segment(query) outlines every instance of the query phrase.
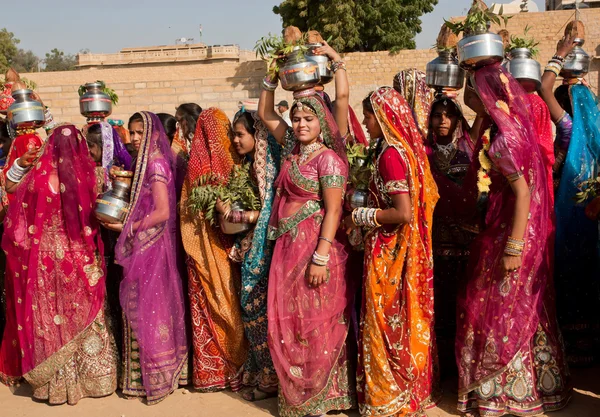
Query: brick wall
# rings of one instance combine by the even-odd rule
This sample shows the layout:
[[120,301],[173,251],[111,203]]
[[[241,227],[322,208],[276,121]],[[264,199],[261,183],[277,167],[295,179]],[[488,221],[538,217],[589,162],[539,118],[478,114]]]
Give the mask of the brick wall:
[[[113,117],[126,120],[132,113],[142,110],[173,113],[178,104],[186,102],[196,102],[204,108],[217,105],[230,115],[236,111],[238,101],[250,98],[257,98],[260,92],[260,82],[265,71],[264,64],[258,60],[236,63],[205,63],[186,65],[174,65],[138,68],[93,69],[67,72],[33,73],[24,75],[38,84],[38,90],[45,103],[51,107],[56,120],[67,122],[83,123],[83,118],[79,113],[77,89],[83,83],[103,79],[120,97],[119,105],[114,108]],[[406,50],[393,55],[386,52],[352,53],[345,55],[350,83],[351,105],[360,113],[360,102],[368,92],[382,85],[392,85],[393,77],[399,70],[414,67],[425,71],[425,65],[437,55],[431,50]],[[552,11],[554,12],[525,13],[516,15],[509,21],[508,31],[520,35],[527,24],[531,26],[530,35],[541,42],[539,61],[544,64],[554,53],[557,41],[561,38],[566,24],[573,18],[574,11]],[[582,10],[581,17],[587,28],[585,49],[591,57],[600,55],[600,9]],[[598,93],[600,61],[593,58],[588,80],[594,91]],[[278,88],[275,99],[292,99],[290,94]],[[333,94],[333,84],[329,84],[325,90]],[[437,32],[439,27],[423,28]]]

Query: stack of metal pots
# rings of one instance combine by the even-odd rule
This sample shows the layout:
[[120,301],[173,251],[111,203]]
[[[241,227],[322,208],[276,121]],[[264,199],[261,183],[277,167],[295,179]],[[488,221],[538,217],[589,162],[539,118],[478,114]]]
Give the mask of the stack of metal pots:
[[12,96],[15,101],[9,107],[7,114],[12,126],[18,129],[36,129],[42,127],[45,123],[44,107],[41,102],[38,101],[33,98],[33,91],[29,89],[20,89],[12,92]]
[[562,70],[560,74],[564,79],[579,78],[584,76],[589,72],[590,60],[589,56],[582,47],[586,41],[581,38],[576,38],[574,41],[576,45],[569,55],[565,56],[565,62]]
[[455,50],[441,50],[437,52],[439,56],[427,64],[426,69],[426,82],[428,86],[437,89],[449,89],[458,90],[463,89],[465,77],[465,72],[459,65],[455,55]]
[[502,37],[493,33],[486,32],[482,33],[466,34],[464,38],[459,41],[457,50],[458,54],[459,65],[464,69],[473,70],[494,63],[503,61],[504,57],[504,47]]
[[86,92],[80,96],[79,102],[80,104],[80,113],[90,121],[97,121],[102,120],[109,116],[112,112],[112,102],[109,96],[102,91],[103,85],[99,82],[93,82],[84,84]]
[[321,81],[319,70],[319,64],[313,59],[309,60],[300,47],[296,47],[286,58],[284,66],[279,71],[279,77],[282,88],[288,91],[297,91],[312,88],[318,85]]
[[127,171],[119,171],[114,173],[115,179],[113,180],[112,189],[97,198],[94,210],[95,216],[101,221],[109,223],[121,223],[124,221],[129,209],[129,203],[131,184],[133,172]]
[[541,86],[541,66],[536,60],[532,58],[532,52],[527,48],[517,48],[509,51],[509,59],[505,64],[507,70],[511,73],[514,78],[518,80],[527,92],[537,91]]
[[328,57],[324,55],[318,55],[314,53],[315,49],[324,46],[320,43],[313,43],[308,45],[308,50],[305,55],[307,60],[315,62],[318,66],[320,80],[319,84],[324,85],[332,81],[334,77],[334,74],[330,67],[330,61]]

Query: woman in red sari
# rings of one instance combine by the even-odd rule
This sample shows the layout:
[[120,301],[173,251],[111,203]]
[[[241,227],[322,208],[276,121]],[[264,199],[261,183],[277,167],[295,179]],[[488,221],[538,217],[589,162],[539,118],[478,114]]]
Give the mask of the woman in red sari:
[[48,401],[52,404],[75,403],[83,397],[99,397],[109,395],[116,389],[117,354],[114,341],[106,326],[103,309],[105,298],[105,270],[102,241],[92,209],[96,196],[94,165],[85,141],[79,131],[72,125],[64,125],[56,129],[49,139],[38,162],[21,181],[16,191],[13,206],[6,220],[2,246],[7,254],[6,286],[8,319],[0,355],[0,375],[5,380],[14,381],[23,376],[32,387],[34,398]]
[[434,370],[436,361],[433,325],[433,274],[431,228],[433,211],[438,199],[437,189],[431,173],[421,135],[414,120],[410,106],[398,92],[389,87],[382,87],[368,96],[363,102],[364,123],[372,139],[377,141],[375,151],[375,169],[371,181],[368,208],[358,208],[344,221],[348,231],[361,226],[365,232],[365,261],[357,379],[357,387],[361,416],[403,416],[424,414],[424,409],[434,405],[436,377]]

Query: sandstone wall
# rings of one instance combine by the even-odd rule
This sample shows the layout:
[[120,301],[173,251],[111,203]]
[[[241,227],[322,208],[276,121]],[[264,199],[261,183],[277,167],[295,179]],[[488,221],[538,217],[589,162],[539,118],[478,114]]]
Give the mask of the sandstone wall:
[[[241,100],[258,97],[260,90],[260,81],[265,72],[264,64],[258,60],[236,63],[209,63],[130,68],[94,69],[66,72],[35,73],[23,75],[37,82],[39,92],[46,104],[50,106],[57,121],[83,123],[83,117],[79,114],[77,88],[83,83],[98,80],[102,80],[115,89],[120,99],[119,105],[114,108],[113,118],[127,119],[132,113],[141,110],[173,113],[178,104],[186,102],[196,102],[204,108],[218,106],[232,116],[237,110],[237,103]],[[350,53],[345,56],[351,88],[351,104],[360,113],[360,101],[370,91],[381,85],[392,85],[393,76],[401,69],[415,67],[424,71],[426,63],[435,57],[433,50],[406,50],[394,55],[384,52],[362,53]],[[520,35],[527,24],[531,26],[530,35],[541,42],[539,59],[543,67],[555,50],[556,43],[562,36],[565,25],[574,17],[574,11],[553,11],[555,12],[525,13],[516,15],[509,21],[508,31]],[[581,17],[587,28],[585,49],[592,58],[591,71],[587,78],[594,91],[598,93],[600,61],[595,56],[600,55],[600,9],[582,10]],[[291,99],[291,94],[278,89],[276,99]],[[438,32],[439,27],[430,27],[423,30]],[[329,84],[326,90],[332,94],[333,84]]]

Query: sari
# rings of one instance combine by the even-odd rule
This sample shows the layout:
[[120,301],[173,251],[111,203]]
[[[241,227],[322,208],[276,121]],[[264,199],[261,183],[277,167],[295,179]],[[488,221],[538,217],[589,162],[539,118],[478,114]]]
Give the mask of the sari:
[[432,103],[432,112],[436,105],[454,107],[458,118],[456,127],[452,135],[452,143],[445,145],[439,145],[431,123],[431,112],[429,122],[429,137],[426,145],[432,175],[436,183],[440,197],[434,210],[432,233],[434,272],[435,335],[438,346],[440,365],[442,376],[456,374],[456,365],[454,351],[454,346],[456,331],[456,302],[458,283],[466,280],[466,276],[470,245],[478,232],[480,223],[476,204],[474,181],[476,170],[471,167],[475,146],[469,135],[469,125],[464,117],[459,103],[454,99],[447,97],[441,97]]
[[425,409],[435,404],[435,338],[433,328],[433,276],[431,230],[433,211],[439,196],[431,173],[422,137],[414,121],[411,108],[403,97],[391,87],[381,87],[370,96],[373,110],[385,136],[377,142],[375,167],[370,186],[369,207],[384,209],[392,207],[391,195],[406,193],[410,195],[412,218],[410,223],[384,226],[368,230],[365,236],[365,258],[362,311],[359,343],[357,391],[361,415],[378,416],[423,414]]
[[[501,416],[507,414],[519,416],[534,415],[562,408],[570,399],[569,379],[560,343],[560,335],[556,324],[550,250],[549,242],[552,238],[550,196],[546,167],[536,139],[537,131],[530,118],[531,109],[527,94],[516,80],[498,63],[475,71],[474,86],[494,124],[488,153],[491,167],[487,172],[491,180],[484,228],[471,247],[468,280],[465,286],[459,290],[456,346],[457,364],[459,371],[459,411],[477,413],[487,416]],[[509,183],[523,177],[527,183],[531,194],[529,218],[524,236],[525,246],[522,255],[522,266],[516,271],[505,275],[501,264],[507,240],[511,233],[516,198]],[[482,158],[477,159],[478,168]],[[481,141],[488,140],[485,134]]]
[[12,207],[6,219],[2,247],[7,254],[6,290],[8,319],[0,354],[0,374],[5,381],[14,382],[22,375],[32,387],[34,399],[48,400],[51,404],[74,403],[84,397],[99,397],[113,394],[117,385],[116,374],[117,358],[115,345],[105,323],[103,308],[105,297],[105,270],[102,243],[97,222],[92,209],[96,196],[94,166],[84,139],[74,125],[64,125],[57,128],[49,139],[38,162],[19,184]]
[[579,191],[579,183],[599,175],[600,158],[600,130],[598,123],[600,116],[596,98],[587,86],[579,84],[568,87],[573,110],[571,136],[556,198],[556,250],[555,255],[559,321],[564,335],[568,361],[576,365],[590,365],[598,362],[600,345],[600,316],[597,306],[600,289],[600,258],[596,250],[599,234],[597,223],[585,217],[585,204],[575,204],[574,197]]
[[243,386],[257,386],[262,389],[276,388],[278,383],[277,376],[270,354],[267,341],[267,289],[274,242],[267,239],[267,231],[275,194],[274,184],[279,172],[281,147],[269,133],[266,127],[258,117],[256,112],[252,112],[255,131],[255,150],[251,173],[256,182],[258,194],[261,202],[261,208],[255,227],[235,245],[230,254],[232,261],[241,263],[241,311],[246,337],[249,343],[248,357],[244,365]]
[[[554,148],[554,136],[551,116],[548,108],[546,104],[540,96],[531,92],[528,96],[531,108],[531,120],[536,133],[537,142],[541,153],[543,162],[546,170],[548,180],[549,190],[553,190],[553,166],[555,161]],[[554,210],[554,192],[549,193],[551,210]],[[553,223],[553,216],[551,220]]]
[[290,127],[286,134],[281,172],[275,184],[276,194],[268,230],[268,240],[275,240],[268,285],[268,344],[279,381],[279,414],[283,417],[295,417],[323,414],[331,410],[351,409],[355,404],[352,372],[346,347],[353,295],[347,285],[345,275],[346,250],[338,240],[334,238],[329,255],[329,281],[316,288],[309,286],[306,279],[306,273],[316,247],[325,213],[321,194],[325,188],[345,188],[348,168],[343,140],[331,113],[320,96],[313,95],[296,100],[291,111],[300,103],[312,109],[319,119],[323,140],[328,149],[301,166],[298,162],[299,143]]
[[228,254],[233,245],[233,238],[223,234],[207,220],[193,213],[188,206],[188,197],[201,176],[213,174],[220,184],[226,184],[233,168],[237,162],[231,140],[232,136],[230,122],[225,113],[216,108],[210,108],[200,113],[191,147],[189,163],[181,198],[181,231],[187,258],[189,282],[189,297],[192,319],[193,363],[192,380],[195,388],[207,393],[231,387],[234,392],[240,390],[243,365],[247,358],[247,343],[245,339],[240,300],[240,271],[229,261]]
[[[116,247],[116,260],[123,268],[123,279],[120,286],[120,300],[124,315],[123,366],[122,389],[125,396],[145,396],[148,404],[155,404],[163,400],[180,385],[188,384],[185,369],[189,347],[185,323],[186,311],[181,279],[178,271],[176,237],[175,163],[168,139],[157,116],[148,112],[141,112],[144,126],[144,132],[137,159],[130,200],[130,207]],[[154,195],[158,191],[154,183],[162,183],[167,192],[160,197],[168,201],[169,213],[167,220],[155,220],[156,205]]]
[[413,68],[412,69],[404,70],[396,74],[394,78],[393,85],[394,89],[402,96],[403,96],[412,110],[414,119],[418,129],[424,139],[428,137],[428,120],[431,109],[431,105],[434,100],[435,90],[427,86],[425,73]]
[[[16,130],[17,135],[12,142],[8,152],[7,161],[2,171],[2,175],[6,180],[6,175],[16,160],[25,154],[29,149],[40,148],[43,146],[44,142],[38,134],[33,130]],[[8,194],[8,199],[9,203],[13,201],[16,195],[14,194]]]

